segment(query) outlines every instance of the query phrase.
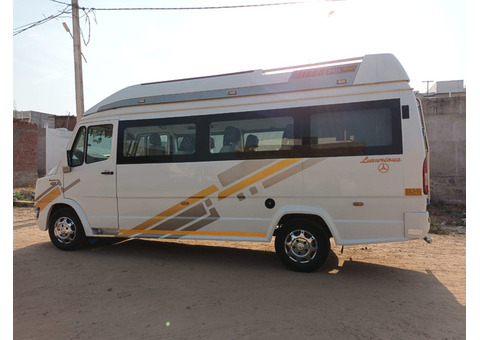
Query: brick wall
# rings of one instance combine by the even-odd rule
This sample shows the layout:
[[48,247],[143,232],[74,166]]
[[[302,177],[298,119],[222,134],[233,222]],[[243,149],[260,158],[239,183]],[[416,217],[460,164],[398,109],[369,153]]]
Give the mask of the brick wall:
[[65,128],[70,131],[73,131],[74,127],[75,129],[76,121],[76,116],[55,116],[55,129],[64,128]]
[[37,150],[38,128],[35,124],[31,124],[27,122],[15,121],[13,123],[13,183],[14,187],[31,186],[35,185],[35,182],[37,178]]

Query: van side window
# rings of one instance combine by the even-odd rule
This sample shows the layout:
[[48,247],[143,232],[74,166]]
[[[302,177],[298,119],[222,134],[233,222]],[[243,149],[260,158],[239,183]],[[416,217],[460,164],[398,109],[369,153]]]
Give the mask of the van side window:
[[111,153],[113,125],[100,125],[98,126],[92,126],[88,127],[87,140],[87,144],[86,163],[93,163],[105,160],[109,158]]
[[78,131],[73,144],[71,151],[71,165],[72,167],[79,166],[83,164],[84,157],[85,143],[85,127],[81,127]]
[[181,158],[185,155],[193,156],[196,152],[196,125],[191,123],[181,124],[166,124],[166,120],[155,120],[126,121],[120,123],[120,131],[118,159],[119,163],[145,163],[171,161],[172,157]]
[[293,118],[289,116],[267,117],[260,115],[258,118],[222,121],[215,121],[210,124],[210,154],[217,154],[238,153],[271,152],[279,150],[286,150],[291,149],[295,142],[293,134]]
[[[340,106],[336,109],[321,110],[314,112],[310,115],[310,144],[313,155],[337,156],[338,155],[362,155],[376,153],[385,153],[396,150],[401,151],[400,124],[397,118],[395,122],[394,113],[398,110],[393,110],[393,103],[384,103],[378,102],[382,105],[364,104],[359,104],[355,107],[350,107]],[[394,141],[400,141],[400,143],[394,143]]]
[[311,115],[311,136],[315,138],[315,145],[337,142],[360,142],[368,146],[381,146],[390,145],[392,140],[392,134],[390,112],[388,109],[372,109],[368,110],[330,112],[315,114]]
[[399,98],[374,101],[298,107],[245,112],[237,112],[186,117],[172,117],[149,119],[120,121],[117,154],[117,164],[144,163],[185,162],[217,161],[241,159],[260,159],[351,156],[370,155],[402,154],[402,134],[400,104]]

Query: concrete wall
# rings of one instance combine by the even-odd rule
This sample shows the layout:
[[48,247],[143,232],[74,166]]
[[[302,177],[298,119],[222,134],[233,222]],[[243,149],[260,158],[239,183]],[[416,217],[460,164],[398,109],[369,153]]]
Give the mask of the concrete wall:
[[425,118],[431,153],[431,197],[432,201],[443,201],[453,203],[466,203],[466,96],[455,96],[453,97],[421,97]]
[[37,150],[37,172],[39,177],[41,177],[45,176],[46,172],[46,129],[44,128],[38,128]]
[[13,121],[13,187],[34,186],[37,178],[37,143],[38,129],[37,125],[19,121]]
[[57,166],[61,158],[65,152],[66,146],[69,139],[72,134],[72,132],[62,128],[63,129],[46,129],[46,174],[51,170],[56,166]]

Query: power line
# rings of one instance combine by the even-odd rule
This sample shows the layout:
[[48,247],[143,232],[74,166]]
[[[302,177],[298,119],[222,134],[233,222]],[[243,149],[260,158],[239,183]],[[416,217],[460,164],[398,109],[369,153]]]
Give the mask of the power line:
[[[273,3],[257,4],[241,5],[219,6],[188,7],[137,7],[115,8],[78,7],[84,12],[88,19],[88,13],[94,13],[94,11],[168,11],[191,10],[211,10],[230,9],[253,8],[258,7],[281,6],[302,4],[310,1],[295,1],[291,2],[283,2]],[[49,1],[67,6],[57,14],[48,16],[43,19],[24,25],[18,27],[13,30],[13,37],[32,28],[44,24],[65,14],[71,14],[71,4],[57,0],[51,0]],[[333,2],[338,0],[329,0]]]
[[[110,11],[168,11],[191,10],[208,10],[229,9],[248,8],[261,7],[278,6],[291,5],[302,4],[307,1],[294,1],[292,2],[287,2],[271,3],[259,4],[237,5],[211,6],[189,7],[131,7],[109,8],[83,7],[79,7],[80,9],[85,10]],[[70,4],[56,0],[50,0],[50,1],[61,4],[65,5],[70,6]]]
[[[193,10],[210,10],[233,9],[268,7],[276,6],[295,5],[313,2],[317,2],[314,0],[308,1],[300,1],[282,2],[258,4],[236,5],[212,6],[186,7],[133,7],[107,8],[85,7],[79,7],[80,10],[83,10],[88,20],[88,14],[97,11],[170,11]],[[65,14],[72,14],[71,5],[72,4],[57,0],[51,0],[49,1],[67,6],[63,10],[56,14],[50,16],[38,21],[15,28],[12,34],[15,36],[27,30],[40,25],[57,18]],[[322,0],[325,1],[345,1],[343,0]]]
[[13,30],[13,36],[15,36],[32,28],[40,25],[62,16],[62,15],[71,14],[70,4],[63,9],[63,10],[58,12],[57,14],[51,15],[35,22],[23,25],[18,27]]

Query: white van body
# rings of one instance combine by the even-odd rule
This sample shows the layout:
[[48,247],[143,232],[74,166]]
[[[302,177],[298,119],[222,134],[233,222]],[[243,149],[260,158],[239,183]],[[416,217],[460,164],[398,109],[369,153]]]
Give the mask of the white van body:
[[[361,244],[408,240],[425,237],[429,229],[427,206],[428,198],[428,146],[421,115],[404,69],[392,54],[380,54],[345,60],[264,71],[259,70],[225,75],[137,85],[119,91],[88,110],[78,123],[59,166],[49,175],[36,181],[36,204],[39,229],[50,230],[52,236],[75,237],[69,223],[54,214],[60,209],[73,211],[86,237],[108,236],[257,241],[268,241],[290,219],[311,222],[339,245]],[[313,270],[302,266],[305,248],[318,250],[320,246],[314,241],[320,237],[298,228],[284,243],[285,252],[294,251],[292,269]],[[63,223],[54,226],[53,216]],[[68,238],[62,249],[68,249]]]

